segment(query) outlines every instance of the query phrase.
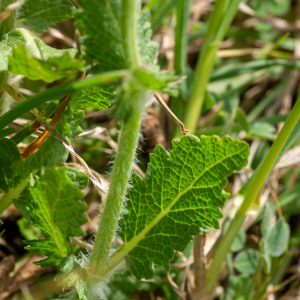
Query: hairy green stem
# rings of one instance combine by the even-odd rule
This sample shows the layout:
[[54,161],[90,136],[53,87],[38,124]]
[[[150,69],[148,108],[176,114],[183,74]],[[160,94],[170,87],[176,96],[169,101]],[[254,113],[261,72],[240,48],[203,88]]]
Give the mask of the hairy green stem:
[[109,253],[123,204],[129,178],[137,144],[141,119],[142,109],[141,105],[138,104],[132,108],[132,112],[128,121],[123,124],[118,149],[114,166],[108,194],[103,215],[101,220],[96,239],[95,244],[90,263],[93,270],[96,274],[105,269],[104,262],[107,258]]
[[[90,261],[90,267],[92,274],[100,274],[107,268],[106,263],[120,215],[131,171],[138,139],[144,101],[147,95],[147,90],[132,79],[133,81],[131,86],[132,90],[126,93],[130,93],[131,103],[131,112],[129,118],[124,121],[120,137],[119,145],[113,170],[108,195],[95,242],[95,246]],[[140,60],[138,48],[137,31],[137,14],[139,10],[140,0],[122,0],[122,17],[121,22],[123,42],[125,51],[130,68],[133,69],[140,67]]]
[[[15,11],[11,11],[8,17],[1,21],[0,22],[0,38],[5,34],[14,29],[15,28],[17,11],[16,13],[16,9]],[[9,110],[10,106],[10,99],[8,95],[4,92],[3,93],[0,97],[0,116],[7,112]],[[0,0],[0,15],[4,12],[8,5],[15,3],[18,0]],[[1,72],[0,75],[0,82],[4,82],[8,81],[9,77],[9,76],[8,72]]]
[[246,214],[250,206],[259,194],[272,169],[281,153],[281,152],[300,117],[300,99],[299,97],[290,114],[267,155],[257,172],[246,194],[242,204],[236,214],[230,226],[222,240],[216,252],[212,263],[207,271],[206,289],[209,294],[211,292],[217,280],[219,272],[228,252],[230,251],[230,247],[243,223],[246,217]]
[[195,73],[195,77],[193,87],[190,98],[188,102],[183,121],[187,129],[193,134],[196,128],[199,117],[201,113],[206,91],[206,87],[209,81],[211,72],[215,61],[216,53],[219,48],[219,46],[224,37],[227,30],[235,15],[241,0],[217,0],[212,14],[210,18],[209,25],[197,64]]
[[136,0],[122,0],[122,9],[121,26],[123,42],[124,48],[128,63],[130,68],[134,69],[140,66],[141,63],[138,48],[137,26],[138,26],[138,13],[140,9],[140,1]]

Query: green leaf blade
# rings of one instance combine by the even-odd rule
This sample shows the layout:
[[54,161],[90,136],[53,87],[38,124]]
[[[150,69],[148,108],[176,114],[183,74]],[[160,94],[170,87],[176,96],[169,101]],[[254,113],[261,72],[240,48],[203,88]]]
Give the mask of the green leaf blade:
[[125,69],[128,67],[122,42],[120,25],[119,23],[121,11],[121,1],[119,0],[108,1],[108,0],[103,1],[97,0],[77,0],[78,3],[82,9],[75,12],[76,24],[77,28],[81,30],[85,33],[81,41],[88,56],[93,59],[97,60],[99,63],[99,72],[103,72],[112,70]]
[[12,171],[11,167],[14,162],[22,162],[20,154],[18,149],[16,145],[13,141],[9,139],[3,138],[4,139],[0,139],[0,189],[7,193],[9,190],[15,187],[21,182],[22,178],[22,177],[18,176]]
[[173,151],[169,154],[163,147],[158,146],[151,158],[151,162],[148,167],[145,182],[135,173],[132,179],[133,188],[128,196],[130,200],[126,207],[128,212],[120,224],[124,245],[119,255],[124,254],[133,274],[138,278],[151,278],[154,272],[153,263],[163,266],[168,270],[170,261],[174,254],[174,250],[183,251],[188,242],[192,239],[192,236],[209,232],[210,227],[219,228],[218,219],[222,217],[220,206],[224,204],[228,195],[221,190],[227,182],[226,177],[246,166],[249,149],[246,143],[233,140],[229,137],[220,138],[216,137],[201,137],[201,140],[193,136],[187,136],[178,141],[173,141]]
[[283,218],[280,218],[271,230],[267,238],[267,243],[270,255],[274,257],[278,257],[282,255],[283,254],[290,237],[290,228],[289,226]]
[[[72,65],[72,70],[77,67],[77,69],[81,68],[84,62],[80,62],[73,59],[77,52],[77,49],[69,49],[59,50],[51,47],[47,45],[42,41],[38,37],[28,30],[23,28],[19,28],[11,31],[3,36],[0,40],[0,72],[8,71],[9,55],[13,55],[13,48],[18,48],[19,50],[16,52],[16,56],[14,60],[11,57],[11,65],[13,62],[13,67],[18,69],[18,63],[23,65],[22,72],[26,71],[26,67],[30,68],[31,71],[33,71],[30,64],[33,63],[38,64],[35,59],[42,61],[42,64],[46,64],[45,69],[47,66],[47,61],[50,59],[48,63],[48,67],[52,67],[57,68],[61,62],[60,57],[68,53],[70,56],[67,61],[70,66]],[[20,46],[24,47],[23,51],[19,49]],[[26,48],[27,53],[23,53]],[[35,70],[35,74],[38,70]],[[42,69],[44,72],[46,70]]]
[[71,74],[82,69],[84,62],[73,59],[68,53],[63,53],[63,55],[56,57],[51,57],[46,61],[35,58],[29,55],[25,47],[21,46],[17,48],[14,48],[12,56],[9,56],[8,71],[15,74],[19,74],[23,75],[32,80],[43,80],[46,82],[52,82],[58,80]]
[[24,20],[27,25],[32,29],[37,32],[44,32],[48,31],[48,27],[55,25],[56,23],[64,21],[72,17],[73,4],[68,0],[41,0],[37,1],[33,0],[27,0],[20,10],[18,20]]
[[43,266],[58,264],[66,257],[72,253],[72,247],[69,236],[81,236],[86,235],[80,226],[87,222],[87,217],[83,214],[87,209],[87,205],[79,201],[84,196],[81,192],[71,181],[68,177],[64,168],[47,169],[40,179],[37,177],[34,183],[31,182],[29,189],[34,201],[28,204],[30,210],[29,212],[32,225],[39,228],[45,237],[45,240],[39,240],[25,241],[30,246],[25,249],[48,256],[48,258],[37,263]]

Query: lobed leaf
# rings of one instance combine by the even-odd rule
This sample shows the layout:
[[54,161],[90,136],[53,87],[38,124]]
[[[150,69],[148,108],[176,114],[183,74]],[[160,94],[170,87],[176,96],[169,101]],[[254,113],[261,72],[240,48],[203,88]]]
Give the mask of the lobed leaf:
[[44,60],[38,59],[29,55],[24,45],[17,48],[13,48],[12,56],[9,56],[8,71],[12,73],[17,74],[23,75],[32,80],[43,80],[47,82],[52,82],[65,77],[73,73],[82,69],[84,62],[75,59],[71,57],[69,53],[64,53],[60,56],[56,57],[49,57],[46,61]]
[[202,136],[200,141],[196,136],[185,136],[179,141],[173,141],[173,149],[170,154],[161,146],[156,147],[147,170],[145,182],[134,172],[132,179],[132,188],[128,195],[129,200],[126,207],[127,213],[120,222],[121,234],[124,244],[117,254],[110,259],[114,260],[118,257],[125,257],[134,276],[138,278],[151,278],[154,272],[153,263],[158,264],[169,270],[169,261],[173,258],[174,250],[183,251],[194,235],[209,233],[210,227],[219,228],[218,219],[222,217],[220,206],[224,205],[226,198],[230,195],[221,190],[227,183],[226,177],[246,166],[249,149],[247,143],[240,141],[236,141],[227,136],[223,138]]
[[56,24],[56,23],[64,21],[72,17],[72,11],[74,7],[71,1],[67,0],[38,0],[40,1],[32,0],[27,0],[20,10],[19,13],[18,19],[24,21],[32,29],[37,32],[44,32],[48,31],[48,27]]
[[36,177],[35,181],[31,180],[29,189],[34,201],[32,201],[28,204],[30,217],[33,226],[38,227],[46,238],[42,240],[35,240],[25,241],[29,246],[26,247],[27,250],[48,256],[49,257],[36,263],[44,267],[52,265],[56,265],[73,252],[71,241],[68,237],[81,236],[86,235],[80,226],[88,220],[83,213],[87,210],[87,205],[79,201],[83,196],[82,192],[72,182],[67,175],[65,168],[59,168],[55,169],[46,169],[45,173],[40,178]]

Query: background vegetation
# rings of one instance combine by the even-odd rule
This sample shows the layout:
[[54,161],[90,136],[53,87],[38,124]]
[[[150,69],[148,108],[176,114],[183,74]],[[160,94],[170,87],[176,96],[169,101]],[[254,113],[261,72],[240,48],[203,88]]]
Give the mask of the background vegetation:
[[[155,266],[155,275],[153,279],[139,281],[128,272],[115,275],[109,286],[112,291],[108,298],[112,300],[123,299],[205,299],[210,294],[212,299],[297,299],[300,295],[300,183],[299,179],[300,147],[300,123],[298,122],[283,149],[275,155],[278,159],[264,186],[253,192],[256,199],[254,203],[249,202],[250,210],[240,211],[241,222],[237,217],[232,221],[251,183],[250,177],[265,159],[291,111],[295,106],[298,95],[300,72],[300,2],[289,0],[256,0],[242,1],[178,0],[143,1],[143,8],[151,11],[152,40],[158,42],[159,47],[155,62],[162,71],[174,71],[179,89],[179,95],[160,92],[159,97],[195,136],[207,135],[230,136],[247,142],[251,150],[247,167],[230,177],[225,190],[232,195],[222,209],[224,216],[219,222],[221,230],[212,229],[206,236],[196,236],[183,252],[176,252],[168,273],[162,266]],[[53,278],[59,271],[52,266],[41,267],[31,263],[40,259],[39,255],[27,252],[23,241],[42,237],[41,231],[30,223],[13,204],[2,213],[0,231],[0,299],[56,299],[62,288],[57,285]],[[80,125],[84,131],[78,135],[71,144],[101,182],[109,182],[112,158],[116,150],[121,126],[119,115],[126,112],[113,114],[114,104],[105,110],[105,102],[114,92],[107,90],[108,96],[95,108],[85,108],[85,115]],[[155,147],[160,144],[170,152],[172,139],[181,137],[179,127],[156,99],[147,102],[146,111],[142,118],[141,133],[134,170],[143,176]],[[71,10],[62,14],[61,20],[39,22],[27,15],[25,9],[19,13],[19,27],[31,28],[44,43],[56,49],[80,48],[78,41],[81,35],[80,24],[75,27]],[[25,76],[5,73],[11,85],[27,98],[50,88],[77,80],[60,68],[61,72],[45,73],[41,79],[38,67],[49,69],[49,65],[33,66]],[[82,227],[87,236],[72,240],[77,254],[84,260],[89,254],[92,246],[84,242],[93,240],[103,208],[103,202],[96,187],[91,183],[84,190],[84,200],[88,206],[87,212],[88,220]],[[14,128],[6,127],[0,131],[0,137],[16,137],[16,132],[34,122],[35,118],[28,111],[14,121]],[[57,64],[64,65],[68,72],[79,68],[68,54]],[[17,104],[7,96],[2,96],[1,115]],[[63,165],[84,171],[72,153]],[[23,150],[37,138],[29,135],[24,139],[18,140],[18,149]],[[19,62],[11,60],[10,73],[19,74],[24,72]],[[234,230],[239,230],[232,244],[226,244]],[[13,57],[24,55],[18,47]],[[24,154],[31,155],[35,150],[29,148]],[[222,264],[222,253],[226,253],[226,261]],[[46,107],[42,105],[36,107],[41,111]],[[0,47],[0,59],[4,49]],[[242,222],[241,228],[234,223]],[[206,269],[206,284],[203,277]],[[100,97],[96,90],[94,97]],[[92,94],[88,100],[94,101]],[[2,14],[5,6],[0,7]],[[85,95],[76,95],[82,99]],[[265,179],[261,177],[261,186]]]

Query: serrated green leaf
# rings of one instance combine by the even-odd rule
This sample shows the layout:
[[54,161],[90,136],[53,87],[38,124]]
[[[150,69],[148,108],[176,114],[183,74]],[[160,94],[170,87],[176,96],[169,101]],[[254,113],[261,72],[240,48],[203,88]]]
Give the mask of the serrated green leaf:
[[269,235],[272,228],[272,220],[274,216],[273,207],[270,202],[267,202],[265,209],[264,215],[261,227],[261,231],[264,238],[267,239]]
[[81,172],[77,169],[70,167],[65,167],[66,171],[66,173],[73,183],[75,187],[77,187],[81,190],[85,188],[88,184],[89,182],[89,178],[85,173]]
[[40,1],[32,0],[27,0],[20,10],[19,12],[18,19],[24,21],[32,29],[37,32],[43,32],[48,31],[48,27],[56,24],[56,23],[64,21],[72,17],[72,11],[74,7],[71,1],[67,0],[38,0]]
[[75,59],[71,57],[69,53],[63,53],[63,55],[56,57],[49,57],[46,61],[30,56],[24,45],[17,48],[13,48],[12,56],[9,56],[8,71],[12,73],[17,74],[23,75],[32,80],[43,80],[46,82],[52,82],[58,80],[67,76],[73,73],[82,69],[84,62]]
[[34,201],[29,204],[30,211],[29,212],[32,225],[39,228],[45,237],[43,240],[37,240],[25,241],[29,246],[26,247],[27,250],[48,256],[49,257],[36,263],[44,267],[46,266],[60,264],[62,260],[72,253],[72,246],[69,237],[82,236],[85,234],[80,225],[84,224],[88,219],[83,213],[87,208],[87,204],[78,201],[84,196],[81,192],[71,181],[67,175],[65,168],[58,168],[56,169],[46,169],[45,173],[40,178],[36,177],[34,184],[30,184],[29,189]]
[[16,145],[13,141],[9,139],[3,138],[4,139],[0,139],[0,189],[1,189],[6,193],[11,189],[15,188],[22,180],[23,178],[19,176],[16,176],[16,175],[11,168],[12,164],[15,162],[22,162],[21,158],[20,153]]
[[88,89],[82,90],[78,92],[73,95],[71,100],[73,104],[74,109],[93,108],[100,110],[104,110],[110,106],[109,100],[113,94],[99,87],[93,87]]
[[240,252],[236,257],[234,261],[234,265],[235,267],[240,273],[245,274],[253,274],[255,271],[258,265],[259,261],[259,255],[257,251],[252,249],[248,249],[248,250]]
[[138,33],[137,31],[138,39],[138,43],[139,51],[142,63],[147,65],[148,66],[153,70],[159,71],[158,70],[159,66],[155,66],[154,67],[153,62],[156,56],[156,54],[158,50],[158,43],[150,40],[152,36],[152,30],[150,21],[150,10],[146,9],[141,11],[138,16]]
[[135,173],[132,178],[132,188],[128,195],[129,200],[126,207],[127,213],[120,222],[121,234],[124,241],[123,247],[117,252],[116,256],[125,257],[127,262],[130,266],[132,273],[138,278],[151,278],[154,272],[153,263],[163,266],[169,271],[169,261],[173,258],[174,250],[183,251],[193,235],[203,234],[209,232],[210,227],[219,228],[218,219],[222,217],[220,206],[224,205],[226,198],[230,195],[221,190],[227,183],[226,177],[246,166],[249,149],[247,143],[240,141],[235,141],[227,136],[223,138],[202,136],[200,140],[194,136],[187,136],[173,142],[173,149],[170,154],[161,146],[156,147],[147,170],[145,182]]
[[266,241],[268,246],[269,252],[271,256],[276,257],[280,256],[283,254],[289,240],[290,234],[290,230],[289,226],[285,221],[283,218],[280,218],[271,230],[269,235]]
[[26,49],[30,55],[37,59],[45,60],[45,61],[52,57],[57,57],[61,56],[66,53],[69,53],[71,57],[74,57],[77,52],[77,49],[73,49],[59,50],[51,47],[47,45],[31,32],[26,29],[20,28],[11,31],[3,36],[0,41],[0,72],[8,70],[8,55],[11,55],[14,47],[18,47],[24,45]]
[[119,0],[108,1],[96,0],[79,0],[77,1],[81,8],[74,13],[76,20],[76,26],[86,34],[82,37],[81,42],[88,56],[99,62],[99,72],[112,71],[110,70],[124,69],[128,67],[123,46],[119,21],[121,17],[121,1]]
[[[86,53],[89,57],[99,62],[97,69],[98,72],[102,72],[128,68],[128,64],[126,59],[124,50],[120,24],[121,14],[121,0],[76,0],[81,8],[74,12],[77,27],[86,34],[82,37],[81,42]],[[137,15],[139,25],[137,34],[138,38],[138,47],[142,63],[152,67],[153,62],[157,51],[157,43],[153,42],[149,42],[152,34],[151,25],[149,21],[149,10],[144,10]]]

